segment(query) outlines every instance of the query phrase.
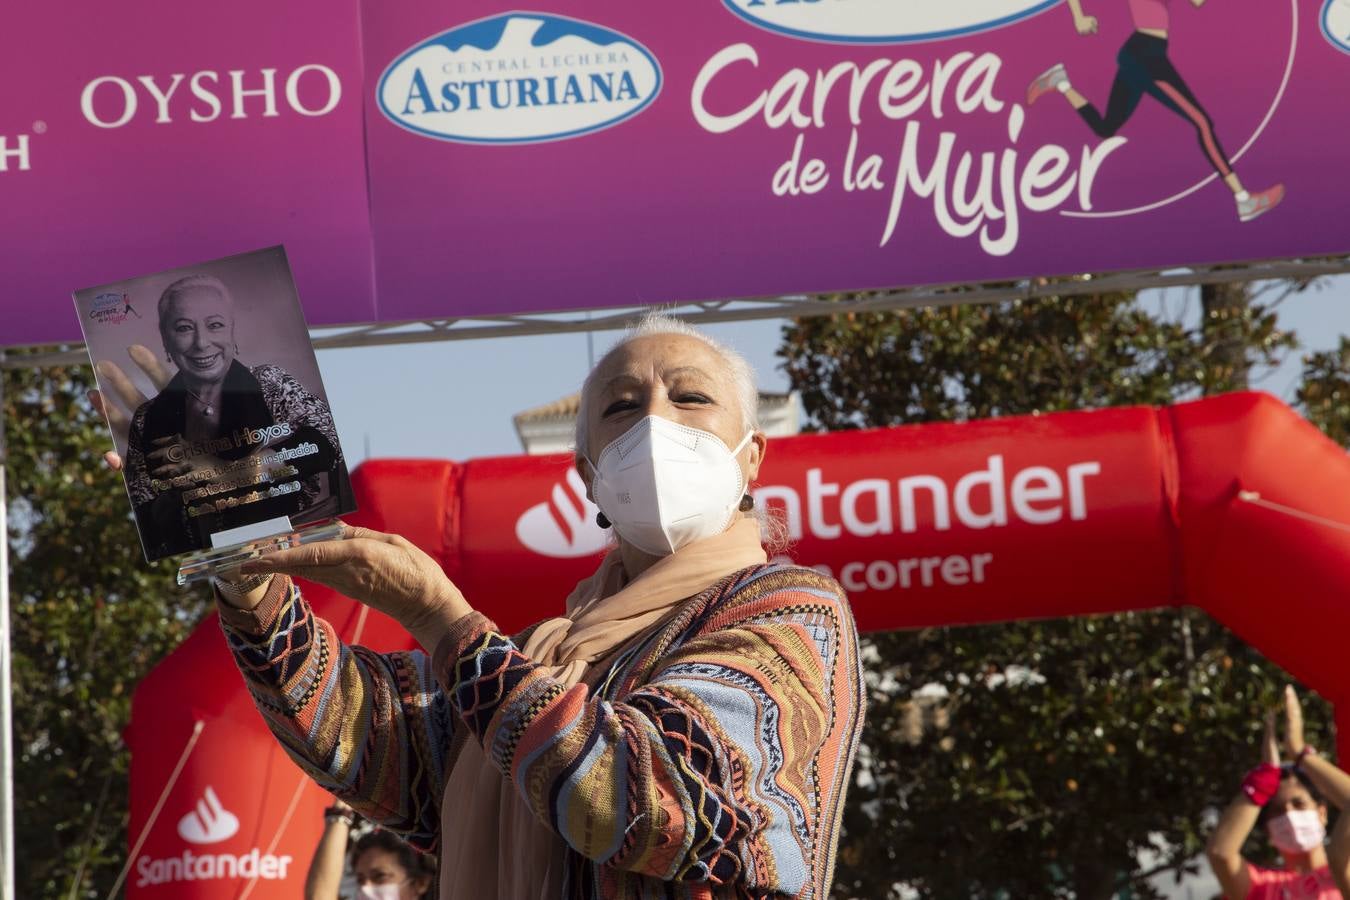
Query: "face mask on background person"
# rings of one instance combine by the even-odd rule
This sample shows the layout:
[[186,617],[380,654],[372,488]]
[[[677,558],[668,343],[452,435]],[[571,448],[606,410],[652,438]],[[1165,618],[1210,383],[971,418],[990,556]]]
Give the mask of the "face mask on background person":
[[360,886],[358,895],[359,900],[401,900],[400,884],[383,884],[379,885],[367,884]]
[[592,490],[597,505],[622,539],[653,556],[666,556],[695,541],[721,533],[729,526],[745,491],[745,478],[735,457],[754,435],[750,430],[732,451],[715,435],[656,416],[648,416],[610,443],[591,466],[595,474]]
[[1306,853],[1322,844],[1325,838],[1325,828],[1316,810],[1292,810],[1269,821],[1269,835],[1272,843],[1278,849],[1287,853]]

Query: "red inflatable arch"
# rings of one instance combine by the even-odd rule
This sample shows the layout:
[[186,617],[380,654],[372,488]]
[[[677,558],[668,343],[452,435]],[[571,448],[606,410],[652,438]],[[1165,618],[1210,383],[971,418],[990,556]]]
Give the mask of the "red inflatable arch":
[[[1350,709],[1343,643],[1350,630],[1350,527],[1350,458],[1294,412],[1264,393],[1240,393],[1164,408],[1143,407],[797,437],[773,441],[756,498],[783,511],[797,539],[793,554],[801,563],[826,567],[848,588],[861,629],[875,630],[1079,615],[1186,604],[1200,607],[1336,705],[1343,759],[1350,755]],[[327,800],[277,749],[254,712],[212,617],[144,680],[133,697],[129,898],[289,898],[298,896]],[[436,557],[473,603],[509,630],[557,613],[570,585],[591,570],[604,541],[566,456],[449,461],[372,461],[354,476],[362,512],[352,521],[405,535]],[[316,587],[307,596],[344,636],[381,649],[406,648],[411,642],[391,621]]]

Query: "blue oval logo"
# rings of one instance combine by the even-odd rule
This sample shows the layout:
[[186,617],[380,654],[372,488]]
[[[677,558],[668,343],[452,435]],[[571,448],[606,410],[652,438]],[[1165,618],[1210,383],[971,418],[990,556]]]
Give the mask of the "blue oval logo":
[[1320,19],[1321,32],[1330,44],[1342,52],[1350,54],[1350,0],[1326,0]]
[[962,0],[958,2],[898,2],[894,0],[833,0],[827,3],[816,0],[723,0],[724,4],[738,16],[760,27],[793,37],[824,42],[894,44],[947,39],[999,28],[1040,13],[1058,4],[1062,0]]
[[662,71],[654,55],[638,42],[616,31],[567,17],[531,12],[509,12],[457,26],[415,45],[395,59],[381,75],[375,92],[380,109],[391,122],[414,133],[442,140],[481,144],[521,144],[568,139],[611,127],[633,117],[651,104],[661,90]]

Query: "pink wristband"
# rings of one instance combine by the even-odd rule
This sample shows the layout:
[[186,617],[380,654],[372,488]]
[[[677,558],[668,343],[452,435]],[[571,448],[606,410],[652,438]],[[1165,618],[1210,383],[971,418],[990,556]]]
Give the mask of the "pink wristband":
[[1279,767],[1269,763],[1262,763],[1249,771],[1244,778],[1241,787],[1243,793],[1251,802],[1259,806],[1265,806],[1278,790],[1281,775],[1281,771]]

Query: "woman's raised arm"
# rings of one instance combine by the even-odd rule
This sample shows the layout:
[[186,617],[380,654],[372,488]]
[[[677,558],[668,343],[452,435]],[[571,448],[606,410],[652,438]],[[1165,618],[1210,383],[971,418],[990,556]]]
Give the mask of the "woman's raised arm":
[[439,841],[440,805],[446,773],[446,760],[455,718],[431,674],[427,655],[420,652],[379,653],[341,643],[330,623],[316,617],[288,576],[274,576],[257,606],[251,610],[220,604],[221,618],[231,652],[266,723],[288,754],[318,783],[370,819],[400,833],[421,850],[435,851]]

